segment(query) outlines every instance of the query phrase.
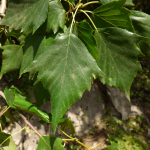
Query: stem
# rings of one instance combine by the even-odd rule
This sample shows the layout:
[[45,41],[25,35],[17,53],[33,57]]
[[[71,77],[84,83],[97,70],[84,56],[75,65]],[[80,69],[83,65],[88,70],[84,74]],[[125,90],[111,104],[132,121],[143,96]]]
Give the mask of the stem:
[[84,4],[80,3],[77,7],[75,13],[74,13],[71,25],[70,32],[69,34],[71,34],[72,30],[73,22],[74,24],[76,14],[79,8],[80,7]]
[[101,3],[98,1],[91,1],[93,2],[89,2],[83,5],[82,8],[87,6],[88,5],[96,3]]
[[74,7],[72,3],[68,0],[63,0],[65,1],[69,3],[69,4],[72,8],[73,10]]
[[0,117],[11,107],[9,106],[10,107],[5,106],[5,107],[0,113]]
[[17,132],[5,139],[0,145],[1,146],[10,138],[20,132],[25,129],[25,127],[23,128]]
[[89,18],[87,19],[89,19],[96,30],[98,32],[97,28],[94,23],[90,17],[85,11],[81,10],[79,11],[82,12]]
[[3,132],[1,122],[0,123],[0,129],[1,131],[0,132]]
[[94,149],[95,148],[101,144],[105,147],[103,143],[101,143],[97,144],[97,145],[90,148],[90,149]]

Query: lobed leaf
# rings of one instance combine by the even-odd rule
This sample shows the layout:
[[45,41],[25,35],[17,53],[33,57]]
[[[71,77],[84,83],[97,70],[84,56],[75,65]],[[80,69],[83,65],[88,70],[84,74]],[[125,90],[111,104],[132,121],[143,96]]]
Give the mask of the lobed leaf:
[[52,30],[53,30],[54,34],[59,30],[59,26],[60,27],[63,29],[64,28],[66,16],[65,11],[60,1],[58,0],[52,0],[54,1],[50,1],[49,4],[47,22],[46,22],[47,24],[46,31],[49,32]]
[[125,5],[126,0],[122,0],[118,1],[113,1],[104,5],[101,6],[95,9],[92,13],[92,18],[97,28],[115,27],[122,28],[132,32],[133,30],[132,22],[131,21],[129,17],[129,16],[133,14],[128,10],[129,9],[123,8],[124,3]]
[[16,45],[4,45],[6,46],[2,46],[1,49],[3,49],[2,58],[3,58],[2,62],[1,75],[2,77],[3,75],[3,74],[7,73],[7,72],[15,70],[20,68],[22,61],[23,57],[23,53],[22,46]]
[[55,39],[37,59],[33,61],[29,67],[25,70],[22,72],[32,71],[37,72],[38,70],[38,80],[42,82],[44,87],[51,93],[52,115],[52,120],[54,131],[56,130],[56,127],[59,121],[63,115],[64,115],[68,108],[81,97],[83,93],[86,89],[90,90],[91,86],[91,82],[95,76],[99,75],[103,75],[101,71],[97,65],[94,59],[90,54],[87,49],[84,45],[75,35],[71,34],[64,34],[59,37]]
[[130,99],[130,87],[132,83],[133,79],[136,75],[138,70],[141,69],[140,63],[138,61],[138,57],[143,55],[140,50],[136,45],[136,43],[142,39],[142,37],[136,34],[130,32],[126,30],[118,28],[106,28],[104,29],[98,29],[97,33],[96,31],[94,35],[94,36],[96,40],[99,54],[99,58],[97,60],[97,64],[106,75],[108,77],[100,77],[100,80],[104,83],[109,84],[107,85],[118,87],[125,94],[128,99]]
[[146,37],[148,37],[139,42],[140,48],[143,53],[144,54],[146,58],[150,60],[150,15],[147,14],[139,11],[132,11],[133,15],[129,17],[131,18],[131,19],[136,33],[142,36]]
[[0,21],[0,25],[6,25],[10,27],[8,28],[15,28],[13,29],[17,30],[21,29],[22,32],[28,30],[30,27],[33,31],[33,33],[44,23],[47,17],[48,9],[49,0],[42,0],[38,1],[38,2],[34,4],[30,7],[19,13],[17,13],[13,15],[7,15],[6,13],[6,17],[5,17]]

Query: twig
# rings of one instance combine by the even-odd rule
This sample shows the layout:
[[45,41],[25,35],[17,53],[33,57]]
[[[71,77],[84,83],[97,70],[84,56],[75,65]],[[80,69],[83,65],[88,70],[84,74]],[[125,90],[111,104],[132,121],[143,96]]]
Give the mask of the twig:
[[0,12],[0,16],[1,18],[5,16],[6,6],[6,4],[7,0],[1,0]]
[[37,135],[41,138],[41,136],[39,135],[41,135],[35,128],[28,120],[24,115],[17,111],[26,124],[34,131],[38,133]]
[[5,111],[8,107],[9,106],[4,106],[4,108],[0,113],[0,118],[2,116]]
[[67,15],[72,12],[74,12],[77,8],[78,4],[76,7],[70,10],[66,13]]

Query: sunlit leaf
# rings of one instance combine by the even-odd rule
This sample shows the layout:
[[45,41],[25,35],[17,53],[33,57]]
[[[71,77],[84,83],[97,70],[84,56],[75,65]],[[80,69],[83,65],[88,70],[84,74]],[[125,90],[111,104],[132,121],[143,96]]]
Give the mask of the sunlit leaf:
[[44,87],[48,90],[51,95],[52,116],[52,120],[54,131],[55,131],[57,125],[62,116],[63,116],[69,107],[76,101],[80,98],[85,90],[90,90],[91,86],[91,82],[95,76],[99,75],[103,75],[101,71],[98,67],[94,59],[90,54],[87,49],[84,45],[75,35],[71,34],[64,34],[54,40],[38,58],[34,61],[31,64],[24,72],[31,71],[39,72],[38,75],[38,80],[42,82]]

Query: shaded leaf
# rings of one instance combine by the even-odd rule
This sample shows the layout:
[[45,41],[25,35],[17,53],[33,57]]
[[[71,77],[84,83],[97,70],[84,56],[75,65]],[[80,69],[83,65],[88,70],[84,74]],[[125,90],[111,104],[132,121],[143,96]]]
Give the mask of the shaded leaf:
[[20,74],[22,74],[22,71],[26,69],[30,64],[34,60],[43,52],[44,52],[44,51],[46,47],[46,41],[44,37],[44,35],[33,35],[28,36],[25,40],[24,50],[24,54],[22,64],[20,71]]
[[[131,1],[133,0],[126,0],[125,4],[123,5],[128,6],[134,6],[133,2]],[[100,0],[101,3],[104,4],[108,3],[112,1],[120,1],[118,0]]]
[[45,89],[44,88],[41,82],[39,82],[35,84],[33,89],[36,100],[36,106],[39,107],[46,103],[50,98],[50,96],[49,92]]
[[60,26],[62,29],[64,28],[66,16],[65,11],[60,1],[58,0],[52,0],[54,1],[50,1],[49,4],[48,12],[47,23],[47,27],[46,31],[49,32],[50,32],[52,29],[55,34],[59,29]]
[[141,50],[144,54],[146,58],[150,60],[150,15],[147,14],[139,11],[132,11],[133,15],[130,17],[131,19],[136,33],[145,37],[148,37],[143,40],[139,42],[140,48]]
[[2,54],[2,58],[3,58],[2,62],[1,75],[2,77],[3,75],[3,74],[7,73],[7,72],[15,70],[20,68],[22,62],[23,56],[23,51],[21,46],[17,45],[5,45],[7,46],[3,46],[0,48],[4,50]]
[[62,116],[63,116],[69,107],[81,97],[83,93],[86,89],[90,90],[91,86],[91,82],[95,76],[99,75],[103,75],[101,71],[98,67],[95,61],[88,51],[86,47],[84,45],[75,35],[71,34],[64,34],[54,40],[38,58],[34,61],[31,64],[24,72],[30,71],[39,72],[38,75],[38,80],[42,82],[44,87],[45,88],[51,93],[52,115],[52,120],[54,131],[56,130],[56,127]]
[[133,28],[132,23],[129,17],[129,16],[133,14],[127,9],[122,7],[126,1],[127,0],[122,0],[118,1],[113,1],[104,5],[101,6],[95,9],[92,13],[92,18],[97,28],[115,27],[117,27],[129,30],[129,31],[133,31]]
[[17,14],[7,16],[7,14],[6,13],[6,17],[5,17],[0,21],[0,25],[6,25],[10,27],[8,28],[14,28],[16,30],[21,29],[22,32],[27,30],[28,28],[32,28],[33,32],[34,33],[45,21],[47,17],[48,9],[49,0],[41,0],[39,1],[35,4],[25,10],[20,12],[21,13],[15,13]]
[[39,143],[38,144],[37,150],[65,150],[65,149],[62,144],[63,140],[59,138],[47,136],[42,136],[40,139]]
[[59,125],[60,125],[62,130],[65,131],[68,127],[70,129],[70,133],[73,134],[75,133],[75,129],[73,124],[71,120],[68,118],[64,118],[60,120]]
[[76,24],[78,31],[78,35],[80,39],[81,39],[88,49],[92,56],[96,59],[98,58],[98,52],[96,47],[96,43],[94,38],[92,34],[93,33],[93,29],[91,27],[87,22],[83,21],[81,22],[80,22]]
[[100,80],[108,85],[118,87],[125,94],[128,99],[130,99],[130,87],[132,83],[133,79],[136,75],[138,70],[141,69],[140,63],[138,61],[138,57],[143,55],[140,50],[136,45],[136,43],[142,39],[142,37],[136,34],[129,32],[126,30],[118,28],[108,28],[104,29],[98,29],[98,32],[95,32],[95,38],[97,43],[97,47],[99,52],[99,58],[97,59],[97,63],[101,69],[106,75],[108,77],[100,77]]
[[[17,149],[13,140],[12,137],[10,137],[12,135],[8,134],[4,133],[5,132],[0,132],[0,147],[1,145],[2,144],[2,148],[5,150],[17,150]],[[5,142],[3,144],[1,143],[6,139],[8,138],[9,136],[10,138]]]

